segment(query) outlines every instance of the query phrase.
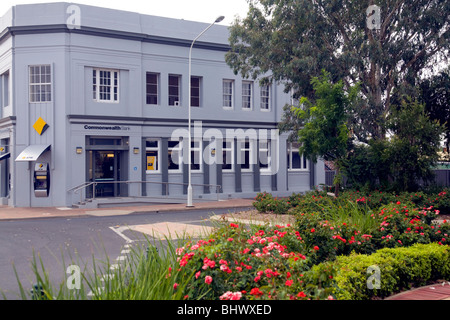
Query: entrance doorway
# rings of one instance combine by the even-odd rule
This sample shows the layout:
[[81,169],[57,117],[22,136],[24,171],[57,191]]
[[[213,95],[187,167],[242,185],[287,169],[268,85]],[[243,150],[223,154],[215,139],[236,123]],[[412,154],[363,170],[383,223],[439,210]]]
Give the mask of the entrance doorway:
[[120,187],[116,181],[120,181],[120,152],[116,151],[93,151],[94,171],[94,181],[100,183],[96,185],[95,192],[95,197],[115,197],[120,196]]
[[128,144],[125,138],[107,138],[89,137],[87,140],[86,160],[87,174],[87,181],[96,183],[93,188],[87,188],[87,197],[124,197],[128,196],[128,185],[120,181],[127,181],[128,153]]
[[8,198],[10,194],[11,186],[10,160],[9,145],[9,139],[0,140],[0,198]]

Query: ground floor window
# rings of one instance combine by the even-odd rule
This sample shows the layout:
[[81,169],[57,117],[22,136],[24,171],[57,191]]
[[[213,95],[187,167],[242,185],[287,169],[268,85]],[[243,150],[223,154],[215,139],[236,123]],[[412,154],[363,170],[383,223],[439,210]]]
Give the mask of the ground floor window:
[[259,167],[262,173],[266,172],[270,172],[271,166],[271,156],[272,158],[271,149],[271,142],[269,141],[260,141],[259,144]]
[[156,173],[160,171],[159,164],[160,160],[159,155],[160,157],[160,141],[156,139],[148,139],[146,142],[146,167],[147,173]]
[[227,141],[223,141],[222,152],[223,161],[222,164],[222,170],[227,172],[232,172],[234,169],[234,141],[232,140],[225,140]]
[[240,145],[240,153],[238,159],[238,163],[241,167],[242,172],[246,172],[252,171],[252,167],[251,164],[254,164],[253,157],[252,148],[253,150],[253,144],[251,140],[245,139],[247,140],[240,141],[239,140],[238,145]]
[[202,169],[202,154],[203,156],[202,149],[202,141],[191,141],[191,170],[194,171],[201,171]]
[[168,170],[171,172],[180,172],[181,168],[180,164],[182,163],[182,148],[181,144],[179,140],[169,140],[168,145]]
[[306,158],[301,153],[300,155],[299,149],[300,145],[297,143],[288,143],[287,159],[288,169],[293,171],[308,170],[308,162]]

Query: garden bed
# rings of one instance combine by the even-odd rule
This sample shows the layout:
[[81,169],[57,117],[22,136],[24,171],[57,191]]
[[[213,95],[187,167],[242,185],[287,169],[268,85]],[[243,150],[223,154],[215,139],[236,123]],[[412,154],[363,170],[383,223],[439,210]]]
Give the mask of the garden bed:
[[[313,192],[303,195],[293,195],[287,198],[277,198],[265,193],[255,197],[254,209],[210,217],[218,222],[214,232],[200,239],[186,239],[164,251],[167,256],[162,256],[155,250],[132,254],[133,262],[127,265],[128,271],[119,270],[112,282],[104,286],[110,289],[97,295],[92,299],[151,299],[163,297],[170,299],[205,300],[232,299],[253,300],[280,299],[300,300],[319,299],[370,300],[382,299],[411,288],[449,279],[450,236],[450,193],[442,192],[432,197],[419,194],[403,194],[399,196],[383,193],[364,195],[360,193],[342,193],[340,199],[334,199],[322,192]],[[53,294],[51,289],[45,289],[46,297],[63,297],[68,293]],[[378,284],[377,271],[381,282],[379,288],[373,290],[368,287],[370,278],[374,286]],[[96,278],[90,287],[97,287],[97,283],[103,281]],[[373,277],[366,272],[374,269]],[[45,283],[37,282],[45,288]],[[68,297],[73,298],[71,290]]]

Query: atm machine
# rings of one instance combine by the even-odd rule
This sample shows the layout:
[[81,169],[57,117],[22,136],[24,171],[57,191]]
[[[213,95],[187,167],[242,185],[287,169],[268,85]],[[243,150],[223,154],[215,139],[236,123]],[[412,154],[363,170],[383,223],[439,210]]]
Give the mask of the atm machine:
[[35,197],[39,197],[40,198],[49,196],[50,184],[50,174],[49,167],[48,163],[36,163],[35,165],[34,176],[34,187]]

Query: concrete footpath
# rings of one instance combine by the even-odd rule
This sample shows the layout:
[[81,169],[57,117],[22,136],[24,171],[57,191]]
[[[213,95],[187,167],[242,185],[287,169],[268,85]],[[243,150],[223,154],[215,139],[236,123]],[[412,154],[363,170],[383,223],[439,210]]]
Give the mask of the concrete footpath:
[[153,213],[168,212],[173,211],[196,210],[233,209],[252,206],[253,199],[234,199],[230,200],[194,203],[194,207],[186,207],[186,204],[159,204],[138,206],[122,207],[89,209],[49,207],[45,208],[14,208],[6,206],[0,206],[0,220],[10,220],[33,219],[64,217],[71,218],[76,217],[99,216],[107,216],[124,215],[136,213]]

